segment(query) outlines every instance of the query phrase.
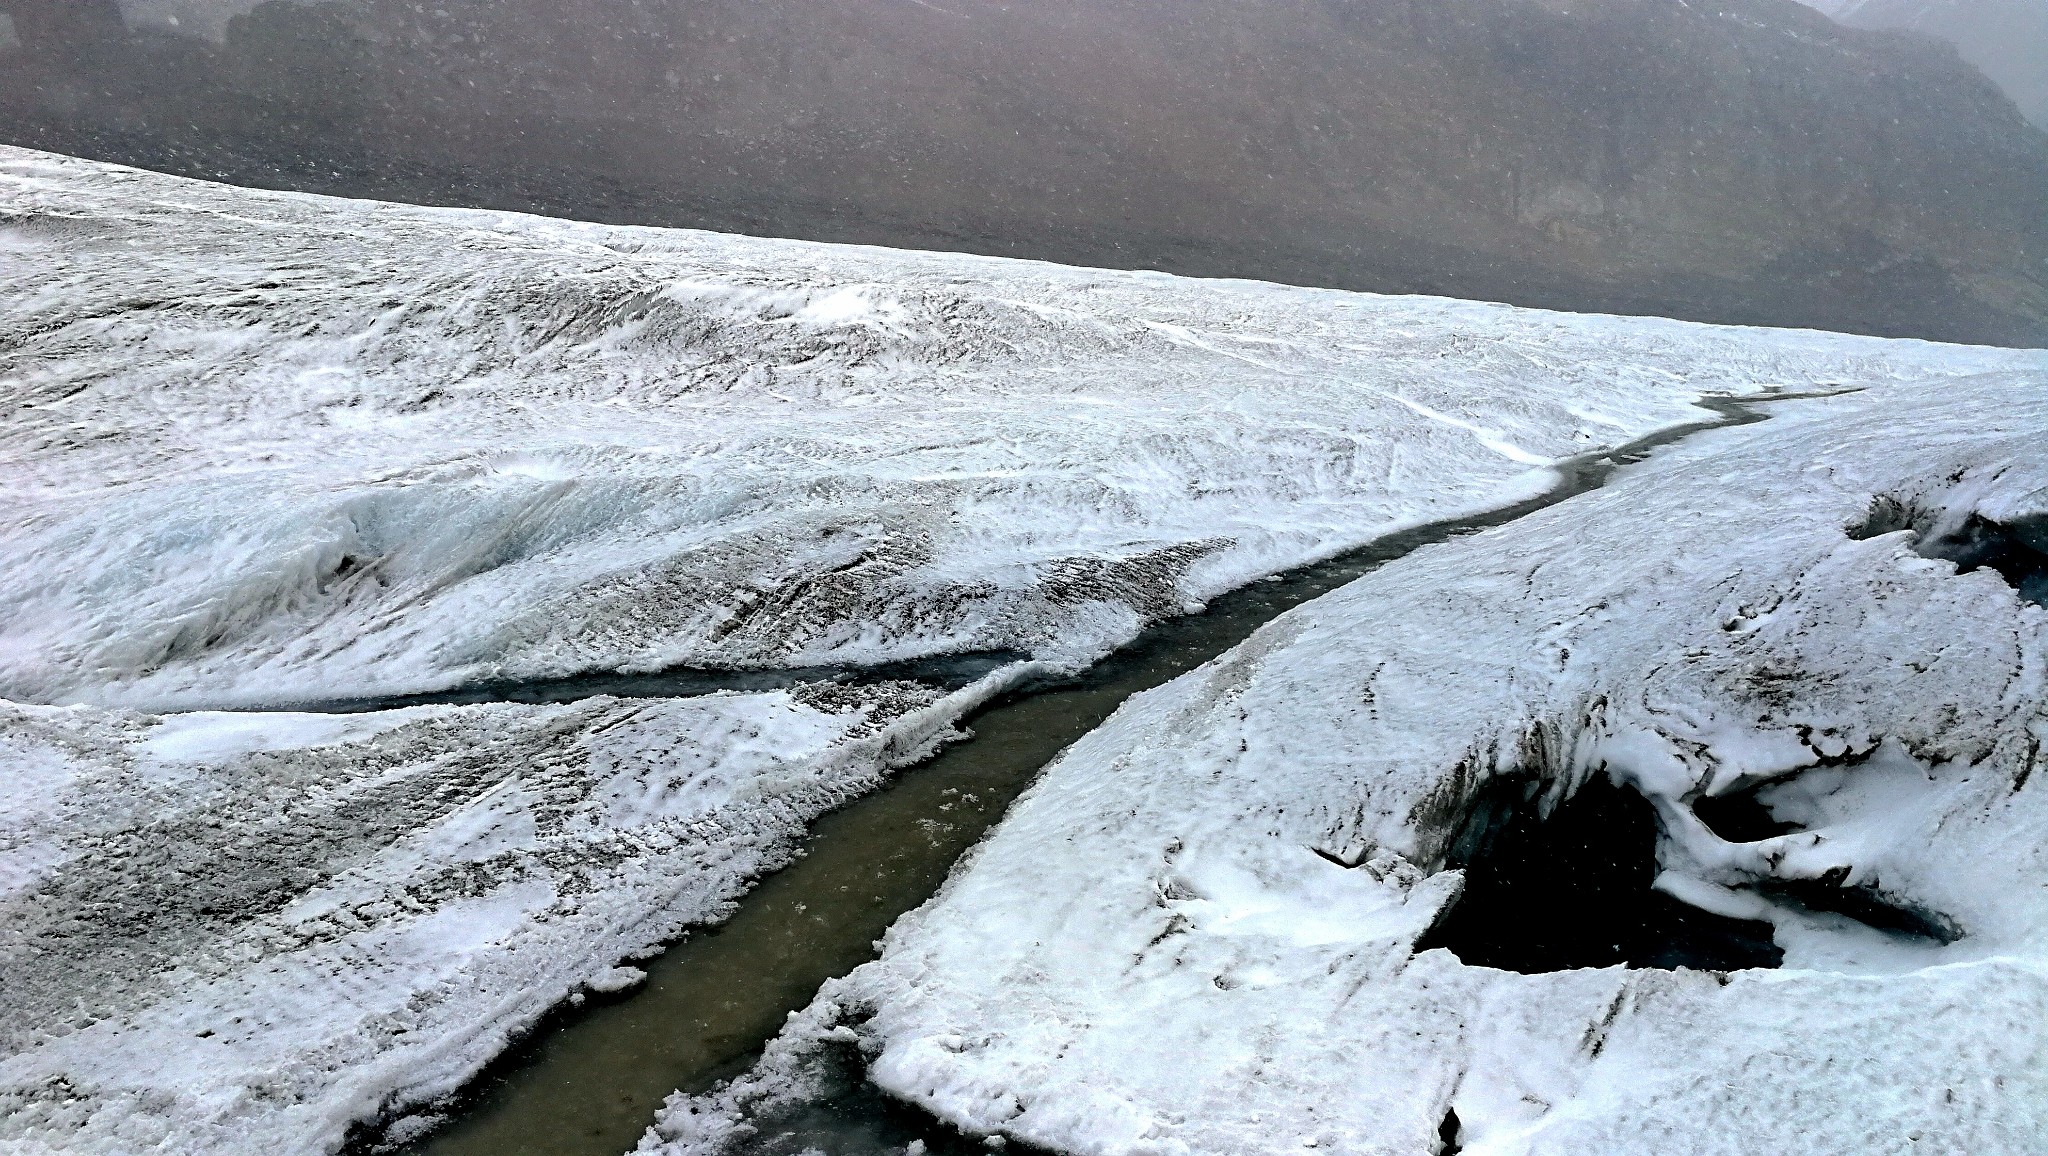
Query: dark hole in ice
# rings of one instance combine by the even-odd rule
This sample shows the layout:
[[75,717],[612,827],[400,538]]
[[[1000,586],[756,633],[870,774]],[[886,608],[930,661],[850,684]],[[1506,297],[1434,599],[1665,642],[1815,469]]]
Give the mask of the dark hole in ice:
[[[1841,914],[1873,928],[1948,944],[1962,937],[1961,928],[1948,916],[1922,908],[1872,887],[1845,885],[1846,868],[1819,879],[1764,881],[1756,889],[1783,902],[1811,910]],[[1767,784],[1720,798],[1701,798],[1694,803],[1695,813],[1715,834],[1731,843],[1753,842],[1803,830],[1799,824],[1778,820],[1760,798],[1760,793],[1775,784]]]
[[826,1153],[830,1156],[903,1156],[917,1143],[928,1156],[989,1156],[998,1150],[1006,1156],[1051,1156],[1046,1150],[1010,1139],[995,1148],[984,1138],[966,1134],[908,1104],[888,1096],[865,1078],[864,1059],[853,1045],[826,1045],[814,1059],[809,1075],[818,1082],[811,1096],[753,1114],[748,1121],[753,1130],[729,1139],[719,1150],[725,1156],[803,1156],[807,1153]]
[[[1873,928],[1948,944],[1962,937],[1961,929],[1950,917],[1917,906],[1870,886],[1846,886],[1847,869],[1840,869],[1820,879],[1796,880],[1773,879],[1758,884],[1756,889],[1782,902],[1807,909],[1844,915]],[[1803,830],[1799,824],[1778,820],[1761,800],[1760,793],[1775,784],[1767,784],[1720,798],[1701,798],[1694,803],[1695,814],[1720,838],[1737,843],[1753,842]]]
[[1953,561],[1961,574],[1987,568],[1998,573],[2026,600],[2048,606],[2048,515],[2024,518],[2005,524],[1973,513],[1954,531],[1924,540],[1916,549],[1923,555]]
[[1439,1156],[1456,1156],[1463,1151],[1459,1139],[1461,1123],[1454,1109],[1447,1108],[1438,1130],[1439,1146],[1437,1151]]
[[2004,523],[1973,512],[1957,527],[1939,534],[1928,533],[1938,516],[1887,495],[1874,501],[1862,524],[1849,528],[1850,537],[1860,540],[1909,529],[1921,532],[1914,550],[1923,556],[1955,562],[1960,574],[1987,568],[1997,573],[2026,600],[2048,606],[2048,514],[2027,515]]
[[1694,803],[1695,814],[1718,837],[1732,843],[1754,842],[1801,830],[1799,825],[1777,819],[1759,798],[1757,788],[1720,797],[1702,797]]
[[1804,880],[1771,880],[1758,889],[1773,896],[1812,910],[1840,914],[1876,929],[1944,944],[1952,943],[1963,937],[1961,927],[1949,916],[1917,906],[1874,887],[1842,885],[1840,873],[1832,877]]
[[1880,495],[1873,500],[1862,522],[1845,527],[1848,536],[1853,540],[1862,541],[1897,532],[1916,529],[1930,522],[1931,516],[1917,507],[1890,495]]
[[1635,792],[1598,775],[1544,818],[1526,797],[1532,786],[1527,779],[1498,780],[1487,788],[1460,832],[1450,862],[1466,871],[1465,889],[1457,902],[1417,945],[1417,950],[1446,947],[1467,964],[1531,973],[1620,965],[1638,968],[1725,970],[1777,967],[1783,959],[1768,923],[1732,919],[1699,910],[1653,889],[1659,825],[1652,805]]

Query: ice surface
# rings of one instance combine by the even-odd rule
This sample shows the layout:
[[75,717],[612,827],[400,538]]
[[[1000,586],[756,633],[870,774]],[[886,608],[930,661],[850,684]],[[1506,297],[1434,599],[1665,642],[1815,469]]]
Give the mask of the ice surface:
[[199,712],[162,718],[151,728],[142,747],[151,755],[165,761],[207,762],[263,751],[311,748],[364,741],[433,712],[411,708],[361,715]]
[[[672,1100],[647,1151],[711,1153],[806,1089],[812,1055],[857,1041],[876,1083],[966,1128],[1079,1153],[1434,1153],[1451,1113],[1464,1153],[2035,1153],[2048,1123],[2048,614],[1994,574],[1918,556],[1914,531],[1852,537],[1884,501],[1963,518],[2048,512],[2048,354],[2028,370],[1772,406],[1774,422],[1700,435],[1590,494],[1481,535],[1422,550],[1278,619],[1219,661],[1140,697],[1063,755],[933,901],[893,928],[881,959],[826,987],[753,1075],[719,1095]],[[1663,890],[1713,911],[1775,923],[1783,969],[1725,973],[1607,968],[1520,974],[1466,965],[1448,951],[1412,948],[1460,887],[1445,857],[1471,803],[1498,776],[1527,776],[1539,806],[1604,773],[1658,808]],[[1758,841],[1725,842],[1692,814],[1696,799],[1756,787],[1763,806],[1794,830]]]
[[[1697,395],[1857,383],[1889,397],[1977,397],[2039,356],[1807,333],[1755,331],[558,221],[228,189],[13,149],[0,154],[0,471],[0,771],[0,1149],[25,1152],[332,1152],[347,1128],[442,1096],[565,995],[632,982],[625,961],[689,923],[717,920],[752,876],[784,860],[808,820],[922,751],[1007,674],[951,696],[903,684],[567,706],[434,706],[343,719],[219,709],[401,693],[472,682],[693,664],[781,668],[1009,648],[1071,665],[1229,587],[1407,525],[1498,505],[1547,485],[1542,463],[1699,417]],[[985,861],[1062,815],[1150,864],[1188,814],[1184,889],[1131,904],[1128,862],[1042,857],[1029,912],[1001,895],[951,935],[995,934],[987,966],[1017,965],[1011,1009],[1058,1033],[1077,1000],[1132,998],[1076,1029],[1075,1065],[1130,1064],[1126,1026],[1157,1025],[1160,1055],[1201,1055],[1226,1117],[1235,1077],[1322,1089],[1298,1059],[1319,1040],[1399,1080],[1343,1106],[1401,1130],[1449,1095],[1443,1035],[1387,1026],[1385,1051],[1362,1051],[1337,1013],[1284,1057],[1252,1034],[1243,1000],[1308,1015],[1330,973],[1358,981],[1366,1006],[1406,991],[1372,983],[1456,889],[1391,812],[1264,808],[1262,791],[1362,789],[1337,721],[1298,714],[1303,691],[1271,690],[1249,732],[1295,751],[1262,781],[1215,780],[1276,832],[1309,820],[1326,836],[1254,845],[1177,783],[1210,756],[1174,762],[1200,736],[1158,730],[1122,777],[1095,777],[1104,754],[1175,700],[1206,727],[1201,679],[1148,700],[1079,751]],[[1154,1105],[1143,1063],[1074,1097],[1031,1023],[916,1034],[978,999],[952,959],[937,961],[930,1007],[875,1021],[896,1040],[878,1073],[904,1092],[966,1055],[1027,1064],[1015,1080],[981,1071],[987,1104],[934,1075],[924,1099],[966,1121],[1009,1094],[1046,1098],[1020,1132],[1099,1147],[1193,1108]],[[1531,659],[1491,605],[1516,589],[1487,565],[1408,596],[1468,624],[1470,644],[1387,677],[1387,697],[1439,695],[1442,717],[1399,714],[1410,749],[1385,798],[1426,780],[1429,753],[1479,734],[1466,716]],[[1531,1024],[1623,979],[1530,977],[1532,1000],[1439,958],[1406,966]],[[1166,904],[1219,961],[1181,972],[1189,990],[1138,983],[1166,965],[1154,950],[1129,974],[1095,971],[1102,938],[1154,935]],[[1858,545],[1906,590],[1965,591],[1983,604],[1972,639],[2008,614],[2012,590],[1880,537]],[[1961,957],[1990,939],[1974,908],[1885,859],[1882,879],[1965,923],[1954,973],[2033,998],[2021,963]],[[1628,540],[1652,543],[1733,500],[1708,476],[1666,496]],[[1389,603],[1317,662],[1426,643]],[[1753,860],[1695,837],[1672,885],[1726,889]],[[1832,914],[1802,912],[1807,958],[1855,956]],[[1919,472],[1907,500],[2000,506],[2003,482],[1968,494]],[[1071,966],[998,935],[1057,918]],[[1512,550],[1532,566],[1567,546],[1556,517]],[[1567,566],[1544,578],[1574,599],[1611,578]],[[1129,817],[1088,808],[1162,783]],[[906,931],[879,976],[896,975],[923,931]],[[1462,1005],[1418,1000],[1412,1014],[1442,1024]]]
[[868,249],[235,190],[17,150],[0,151],[0,385],[16,403],[0,431],[0,694],[22,701],[189,708],[296,703],[444,688],[457,683],[689,665],[781,668],[1008,648],[1077,663],[1222,590],[1412,523],[1498,505],[1542,485],[1541,463],[1695,417],[1698,394],[1990,372],[2023,355],[1809,333],[1745,330]]
[[11,1152],[333,1152],[351,1126],[448,1093],[550,1007],[579,990],[618,992],[645,978],[627,960],[694,923],[716,922],[752,878],[785,862],[808,821],[928,748],[984,686],[942,697],[912,685],[836,688],[827,709],[797,691],[662,701],[596,699],[568,706],[442,706],[358,716],[195,715],[167,718],[101,710],[0,705],[0,992],[0,1150]]

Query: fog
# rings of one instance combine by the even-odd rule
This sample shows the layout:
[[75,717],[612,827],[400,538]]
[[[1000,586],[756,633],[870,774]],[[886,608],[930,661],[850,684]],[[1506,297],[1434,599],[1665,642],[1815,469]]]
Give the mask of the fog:
[[2000,86],[2034,124],[2048,129],[2048,0],[1808,0],[1813,6],[1846,24],[1863,28],[1908,30],[1952,43],[1963,57]]
[[1,0],[20,41],[0,65],[0,140],[238,183],[828,240],[946,249],[1363,289],[1429,292],[1548,306],[2015,344],[2048,341],[2048,136],[2025,122],[2010,97],[1946,45],[1925,37],[1843,27],[1790,0],[1728,0],[1713,11],[1659,0],[1034,0],[830,0],[467,0],[252,4],[244,0]]

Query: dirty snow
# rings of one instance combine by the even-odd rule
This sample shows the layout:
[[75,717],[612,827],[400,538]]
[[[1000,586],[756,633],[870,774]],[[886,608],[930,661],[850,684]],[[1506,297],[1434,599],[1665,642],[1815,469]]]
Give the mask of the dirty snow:
[[[828,985],[751,1078],[716,1096],[674,1099],[643,1148],[672,1155],[720,1151],[816,1089],[819,1055],[857,1043],[880,1086],[968,1129],[1079,1153],[1434,1153],[1447,1132],[1467,1154],[2037,1152],[2048,1125],[2048,613],[1996,572],[1923,557],[1914,529],[1870,534],[1873,509],[1920,509],[1934,522],[2048,514],[2048,354],[2027,370],[1771,406],[1773,422],[1700,435],[1590,494],[1481,535],[1422,550],[1275,621],[1226,657],[1127,704],[1061,758],[932,902],[893,928],[882,959]],[[1495,776],[1524,775],[1548,805],[1599,773],[1648,797],[1660,814],[1659,887],[1700,906],[1773,923],[1783,969],[1732,972],[1596,969],[1520,975],[1413,945],[1459,892],[1445,855],[1469,805]],[[1961,933],[1950,942],[1792,901],[1785,886],[1850,887]],[[1694,799],[1756,787],[1771,816],[1798,829],[1753,843],[1724,842],[1693,814]]]
[[350,1127],[447,1094],[551,1006],[579,991],[620,992],[644,977],[623,960],[723,914],[751,878],[786,862],[807,821],[926,751],[986,686],[945,697],[908,683],[833,689],[829,708],[796,691],[651,702],[602,698],[565,706],[439,706],[362,716],[156,715],[0,704],[0,992],[0,1150],[11,1152],[334,1152]]

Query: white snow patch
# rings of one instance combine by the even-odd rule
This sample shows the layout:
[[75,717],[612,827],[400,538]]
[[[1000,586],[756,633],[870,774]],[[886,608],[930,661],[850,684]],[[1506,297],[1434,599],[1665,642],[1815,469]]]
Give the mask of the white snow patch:
[[585,981],[585,986],[591,991],[610,994],[626,991],[642,983],[646,978],[646,973],[640,969],[629,966],[620,966],[607,969]]
[[363,715],[201,712],[165,717],[151,728],[141,748],[153,757],[169,761],[199,762],[222,760],[249,753],[287,749],[307,749],[340,744],[359,743],[433,713],[440,708],[411,708]]

